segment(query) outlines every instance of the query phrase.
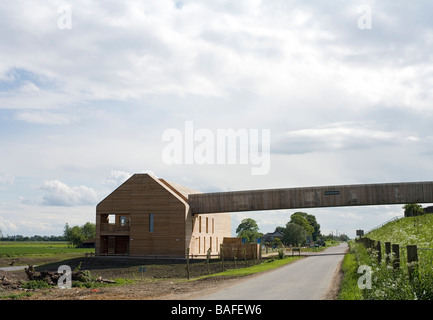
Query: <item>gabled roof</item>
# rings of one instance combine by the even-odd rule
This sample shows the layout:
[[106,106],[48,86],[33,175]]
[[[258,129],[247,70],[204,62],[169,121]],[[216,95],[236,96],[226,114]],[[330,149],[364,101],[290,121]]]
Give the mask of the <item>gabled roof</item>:
[[188,196],[191,194],[197,194],[202,192],[200,192],[180,185],[175,183],[168,182],[153,175],[149,173],[137,173],[139,174],[134,174],[128,179],[124,182],[106,197],[99,203],[101,203],[107,199],[119,189],[121,189],[124,185],[128,184],[130,180],[135,179],[140,177],[138,176],[146,176],[152,179],[163,188],[180,200],[186,203],[187,205],[188,201]]
[[165,180],[160,178],[159,180],[179,196],[185,201],[187,202],[188,201],[188,197],[190,194],[194,194],[203,193],[178,184],[170,182],[168,182]]
[[262,237],[263,238],[268,238],[283,237],[283,234],[279,231],[275,231],[273,232],[264,234]]

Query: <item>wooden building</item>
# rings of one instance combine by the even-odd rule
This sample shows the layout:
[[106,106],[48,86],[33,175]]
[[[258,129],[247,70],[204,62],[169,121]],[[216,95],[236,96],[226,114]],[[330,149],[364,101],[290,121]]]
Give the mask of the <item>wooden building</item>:
[[212,256],[218,254],[224,237],[230,237],[231,231],[231,222],[229,214],[202,214],[192,215],[188,202],[188,195],[198,192],[182,186],[159,179],[149,174],[135,174],[115,190],[97,205],[96,212],[96,232],[95,255],[122,255],[146,257],[177,258],[185,258],[188,247],[192,256],[205,256],[210,248]]
[[262,236],[261,241],[263,244],[267,243],[271,243],[276,239],[280,239],[280,241],[283,237],[283,233],[282,233],[278,231],[275,231],[271,233],[266,233],[266,234]]

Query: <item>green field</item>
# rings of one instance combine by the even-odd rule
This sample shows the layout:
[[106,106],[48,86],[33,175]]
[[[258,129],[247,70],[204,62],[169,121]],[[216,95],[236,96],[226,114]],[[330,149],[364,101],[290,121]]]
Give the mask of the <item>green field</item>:
[[52,257],[59,254],[82,254],[86,252],[94,252],[94,249],[90,248],[73,248],[68,245],[67,242],[23,241],[0,241],[0,258],[9,258],[32,257]]

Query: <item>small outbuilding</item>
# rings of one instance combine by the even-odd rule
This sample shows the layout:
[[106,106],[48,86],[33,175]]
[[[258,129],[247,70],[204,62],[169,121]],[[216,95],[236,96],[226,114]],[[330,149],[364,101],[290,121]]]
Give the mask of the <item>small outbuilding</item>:
[[269,242],[269,243],[273,242],[277,238],[281,240],[283,238],[283,234],[279,231],[277,231],[270,233],[265,233],[267,234],[263,235],[261,239],[262,243],[266,243]]

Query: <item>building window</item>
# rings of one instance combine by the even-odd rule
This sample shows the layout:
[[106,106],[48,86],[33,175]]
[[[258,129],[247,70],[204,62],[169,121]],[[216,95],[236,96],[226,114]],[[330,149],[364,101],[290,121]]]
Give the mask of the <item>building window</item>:
[[108,223],[111,224],[115,224],[116,220],[116,215],[114,214],[109,214],[108,217]]
[[154,214],[149,214],[149,232],[154,232]]
[[199,233],[201,233],[201,215],[199,218]]
[[206,233],[210,232],[208,230],[208,217],[206,217]]
[[212,234],[214,234],[214,218],[212,218]]

